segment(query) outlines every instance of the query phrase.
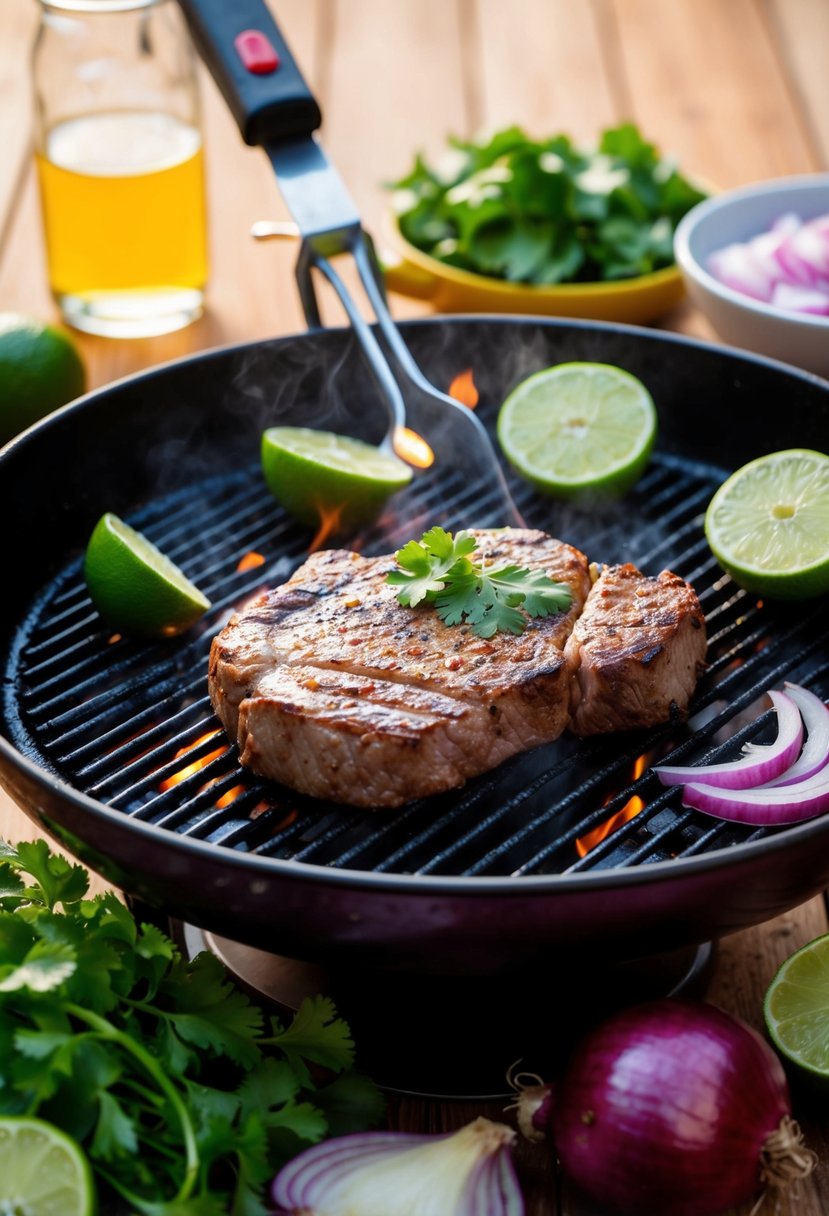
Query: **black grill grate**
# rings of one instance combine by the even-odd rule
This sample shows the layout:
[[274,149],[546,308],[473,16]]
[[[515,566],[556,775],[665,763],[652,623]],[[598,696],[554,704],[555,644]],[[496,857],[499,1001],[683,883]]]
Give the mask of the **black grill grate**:
[[[309,536],[287,520],[262,485],[258,467],[204,481],[150,503],[130,520],[185,569],[214,602],[199,632],[178,640],[146,645],[118,637],[104,627],[88,600],[78,559],[43,589],[20,633],[9,673],[16,710],[14,744],[78,788],[122,813],[219,846],[340,869],[461,876],[572,873],[690,856],[765,835],[762,830],[729,826],[681,808],[677,791],[663,790],[646,765],[674,750],[677,757],[731,757],[748,738],[763,739],[773,715],[758,713],[755,703],[764,690],[791,678],[826,696],[828,664],[819,609],[773,610],[733,586],[711,558],[701,527],[702,514],[717,480],[710,469],[660,454],[623,507],[587,512],[552,506],[520,484],[513,487],[526,522],[565,538],[599,561],[633,561],[650,574],[668,566],[694,584],[706,614],[709,633],[709,669],[697,690],[689,726],[579,742],[570,738],[515,758],[457,792],[388,812],[362,812],[319,803],[261,780],[241,769],[214,716],[205,691],[209,640],[231,612],[263,587],[284,580],[307,552]],[[405,527],[389,513],[362,541],[365,552],[384,552],[433,523],[435,515],[497,523],[497,506],[476,487],[443,481],[437,489],[426,478],[407,500]],[[586,850],[580,843],[636,797],[644,803],[639,813]],[[249,550],[265,557],[261,566],[240,573],[236,565]],[[729,738],[723,737],[744,711],[749,719]],[[646,756],[645,772],[637,777],[636,760]]]

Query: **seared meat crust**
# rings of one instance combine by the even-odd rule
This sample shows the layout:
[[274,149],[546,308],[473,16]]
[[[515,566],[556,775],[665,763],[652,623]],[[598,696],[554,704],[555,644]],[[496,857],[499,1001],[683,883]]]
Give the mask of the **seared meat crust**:
[[286,584],[267,592],[234,617],[212,644],[209,671],[210,696],[228,735],[238,742],[243,765],[313,796],[365,806],[394,805],[459,785],[516,753],[559,737],[567,724],[571,671],[563,649],[591,588],[587,560],[578,550],[537,531],[505,529],[476,532],[479,547],[490,561],[542,570],[571,589],[569,612],[531,621],[522,635],[499,634],[484,640],[464,626],[447,628],[433,610],[402,609],[385,577],[394,566],[394,557],[366,558],[348,550],[321,551],[311,556]]
[[491,561],[542,570],[571,589],[569,612],[527,622],[525,633],[481,639],[465,626],[447,628],[432,609],[402,609],[386,579],[394,557],[367,558],[343,549],[313,554],[286,584],[262,594],[232,620],[212,643],[208,680],[212,703],[229,736],[238,742],[242,763],[265,776],[314,797],[361,806],[394,806],[455,787],[515,754],[555,739],[569,726],[579,735],[651,725],[684,712],[705,656],[704,620],[692,588],[668,571],[651,580],[630,565],[608,568],[592,587],[586,556],[576,549],[535,530],[503,529],[474,532],[480,548]]
[[581,736],[645,727],[684,716],[691,695],[704,668],[706,647],[705,620],[693,589],[675,574],[664,570],[655,579],[644,576],[631,564],[606,567],[593,587],[564,650],[575,674],[572,690],[572,731]]

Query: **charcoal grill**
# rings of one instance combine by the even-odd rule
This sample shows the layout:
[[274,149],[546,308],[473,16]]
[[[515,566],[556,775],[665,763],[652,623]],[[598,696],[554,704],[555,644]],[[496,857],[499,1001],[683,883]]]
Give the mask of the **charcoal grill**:
[[[633,959],[698,943],[765,920],[813,896],[829,878],[829,818],[777,830],[729,826],[681,807],[677,790],[662,789],[648,767],[635,777],[637,758],[730,758],[747,739],[763,740],[773,728],[761,694],[788,678],[829,696],[825,600],[775,607],[737,589],[713,561],[704,539],[701,516],[712,492],[731,468],[765,451],[795,444],[820,448],[829,430],[829,384],[772,362],[653,331],[555,320],[456,318],[406,323],[403,335],[426,374],[441,388],[470,367],[480,394],[479,416],[491,432],[500,402],[520,377],[568,358],[613,362],[645,380],[657,403],[661,436],[652,464],[632,494],[614,506],[561,506],[511,477],[510,486],[526,521],[580,546],[596,561],[633,561],[650,574],[669,566],[695,585],[706,614],[710,641],[708,670],[697,688],[688,725],[578,741],[570,737],[515,758],[457,791],[391,811],[368,812],[316,802],[244,772],[213,717],[205,691],[209,640],[231,613],[262,587],[285,578],[306,555],[312,535],[290,521],[267,493],[258,466],[258,441],[264,425],[303,422],[373,438],[382,416],[350,330],[331,330],[209,352],[121,382],[66,407],[9,445],[0,456],[0,517],[6,520],[6,576],[0,623],[5,664],[0,769],[4,785],[31,816],[85,862],[132,895],[185,920],[251,946],[296,958],[425,973],[484,975],[590,952],[594,958]],[[201,625],[182,638],[149,643],[120,638],[101,622],[88,600],[81,575],[81,553],[95,520],[112,509],[148,534],[204,588],[214,606]],[[388,551],[437,518],[450,527],[492,524],[487,485],[457,479],[448,452],[353,542],[367,553]],[[639,813],[581,856],[577,844],[636,796],[644,801]],[[252,569],[237,569],[250,551],[265,559]]]

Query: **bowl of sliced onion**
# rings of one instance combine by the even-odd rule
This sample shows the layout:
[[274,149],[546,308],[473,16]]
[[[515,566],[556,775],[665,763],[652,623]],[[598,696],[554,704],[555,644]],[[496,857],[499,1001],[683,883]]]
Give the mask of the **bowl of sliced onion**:
[[678,224],[674,242],[675,256],[689,295],[724,341],[792,364],[829,378],[829,172],[770,180],[715,195],[694,207]]

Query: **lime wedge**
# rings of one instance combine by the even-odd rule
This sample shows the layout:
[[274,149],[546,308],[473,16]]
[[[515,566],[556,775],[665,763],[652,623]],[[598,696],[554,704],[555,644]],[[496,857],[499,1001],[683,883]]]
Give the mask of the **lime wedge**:
[[34,1216],[91,1216],[95,1208],[95,1192],[91,1170],[82,1150],[76,1142],[52,1125],[39,1119],[26,1117],[0,1117],[0,1212]]
[[797,1066],[816,1077],[829,1079],[829,934],[812,940],[794,953],[782,964],[769,985],[764,999],[764,1013],[767,1028],[772,1041],[783,1056]]
[[114,627],[127,633],[149,636],[173,636],[187,629],[210,607],[210,602],[170,559],[163,554],[145,537],[113,514],[107,512],[98,522],[90,538],[85,555],[84,572],[88,590],[93,603],[102,616]]
[[741,467],[718,489],[707,508],[704,531],[714,556],[738,585],[767,597],[781,599],[806,599],[829,591],[829,455],[801,448],[767,454]]
[[261,448],[262,468],[268,488],[280,504],[300,521],[314,527],[325,521],[333,531],[340,531],[370,521],[380,510],[389,496],[407,485],[412,477],[412,471],[402,460],[367,443],[331,432],[299,427],[274,427],[264,431]]
[[544,493],[567,498],[589,494],[622,495],[635,484],[648,462],[657,434],[657,415],[650,393],[638,379],[614,365],[579,362],[563,364],[538,372],[516,386],[500,409],[497,430],[503,452],[515,469]]

